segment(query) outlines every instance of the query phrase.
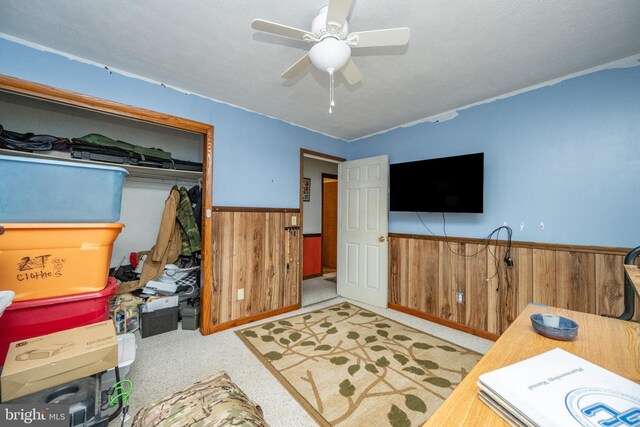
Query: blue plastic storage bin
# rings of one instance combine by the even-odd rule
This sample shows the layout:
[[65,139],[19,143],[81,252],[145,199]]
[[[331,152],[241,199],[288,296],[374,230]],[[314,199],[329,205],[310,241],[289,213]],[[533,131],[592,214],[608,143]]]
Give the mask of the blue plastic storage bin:
[[37,159],[0,155],[0,222],[39,223],[81,222],[86,223],[94,223],[117,222],[120,217],[123,181],[129,173],[123,168],[53,160]]

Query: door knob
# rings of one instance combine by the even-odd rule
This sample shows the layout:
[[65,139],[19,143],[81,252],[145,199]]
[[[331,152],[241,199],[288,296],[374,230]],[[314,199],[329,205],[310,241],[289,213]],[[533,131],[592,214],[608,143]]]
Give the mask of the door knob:
[[386,238],[384,236],[380,236],[379,238],[379,242],[385,242]]

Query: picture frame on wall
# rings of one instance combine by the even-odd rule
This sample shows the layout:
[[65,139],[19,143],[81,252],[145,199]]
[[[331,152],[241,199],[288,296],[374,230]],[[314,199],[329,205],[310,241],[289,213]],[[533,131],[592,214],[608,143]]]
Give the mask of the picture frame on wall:
[[311,179],[309,178],[303,178],[303,202],[309,202],[310,200],[310,195]]

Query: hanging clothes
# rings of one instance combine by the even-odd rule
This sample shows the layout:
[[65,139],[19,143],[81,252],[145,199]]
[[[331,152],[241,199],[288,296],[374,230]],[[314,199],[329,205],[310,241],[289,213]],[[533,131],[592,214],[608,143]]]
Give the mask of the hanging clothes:
[[176,185],[171,189],[169,197],[166,200],[157,237],[156,243],[150,251],[143,265],[139,286],[142,287],[150,280],[157,279],[164,271],[165,264],[175,262],[178,258],[180,254],[182,246],[182,239],[180,227],[176,214],[178,206],[180,203],[180,191]]
[[187,194],[188,194],[193,210],[194,217],[199,230],[201,231],[202,213],[202,187],[198,184],[188,190]]
[[182,247],[181,254],[185,256],[190,256],[194,253],[200,251],[201,248],[200,235],[193,212],[191,202],[186,188],[182,187],[179,189],[180,195],[180,201],[177,210],[177,218],[181,227],[182,243]]

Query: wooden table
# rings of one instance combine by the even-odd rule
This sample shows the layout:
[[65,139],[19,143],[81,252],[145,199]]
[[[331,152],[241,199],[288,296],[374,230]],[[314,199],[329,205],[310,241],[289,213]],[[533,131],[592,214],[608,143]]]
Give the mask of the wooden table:
[[635,289],[636,293],[640,296],[640,268],[634,265],[624,265],[625,271]]
[[[558,347],[570,352],[640,384],[640,324],[611,318],[550,307],[546,308],[529,305],[502,335],[454,391],[436,411],[424,426],[504,426],[509,425],[492,410],[478,399],[477,378],[482,374]],[[576,321],[579,325],[579,331],[576,340],[569,342],[553,340],[537,334],[532,328],[530,318],[532,313],[547,313],[560,315]]]

